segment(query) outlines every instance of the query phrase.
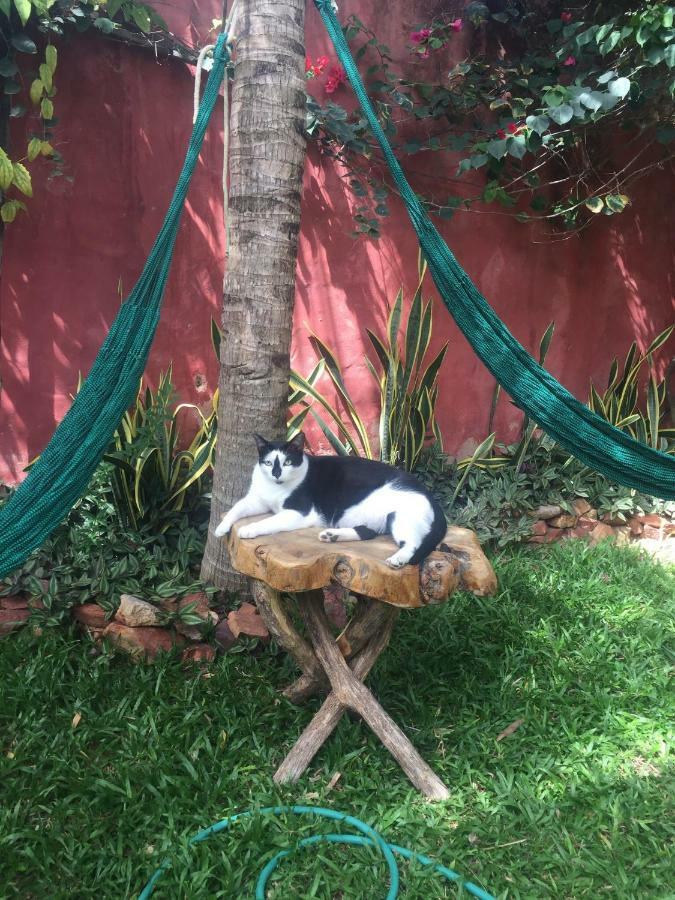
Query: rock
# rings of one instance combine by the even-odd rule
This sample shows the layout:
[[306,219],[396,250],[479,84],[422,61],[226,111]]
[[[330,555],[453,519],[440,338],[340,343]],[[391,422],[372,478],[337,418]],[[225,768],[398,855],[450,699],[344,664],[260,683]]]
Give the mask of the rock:
[[155,606],[150,603],[132,595],[126,594],[122,594],[120,598],[120,604],[114,618],[116,622],[126,626],[134,628],[158,625],[162,619],[159,611]]
[[227,618],[227,622],[233,635],[237,638],[242,634],[253,637],[257,637],[264,640],[269,640],[269,633],[256,607],[249,603],[243,603],[239,609],[234,611],[230,612]]
[[581,527],[587,531],[593,531],[598,524],[597,520],[591,518],[587,516],[583,516],[585,517],[580,517],[577,523],[577,527]]
[[214,661],[216,655],[216,651],[211,645],[204,643],[198,643],[184,649],[181,655],[181,660],[184,664],[197,663],[210,663]]
[[570,537],[584,539],[588,539],[589,535],[589,530],[582,526],[578,525],[570,531]]
[[639,517],[634,517],[630,519],[628,524],[630,529],[631,535],[634,537],[638,537],[642,535],[644,528],[644,526]]
[[107,625],[106,614],[104,610],[96,603],[87,603],[73,608],[71,612],[73,618],[79,623],[94,629],[102,629]]
[[589,537],[590,543],[593,547],[604,540],[616,538],[614,530],[610,525],[600,522],[598,522],[593,530],[591,531]]
[[15,610],[29,608],[29,598],[18,595],[12,595],[0,598],[0,609]]
[[538,519],[548,520],[560,515],[562,512],[562,508],[557,505],[542,505],[530,513],[533,516]]
[[624,525],[613,528],[615,538],[617,545],[621,546],[626,545],[630,542],[631,533],[629,527]]
[[663,522],[663,520],[661,516],[655,513],[640,516],[639,518],[643,525],[648,525],[654,528],[660,528]]
[[577,516],[571,514],[561,513],[563,514],[553,517],[547,521],[550,527],[562,529],[575,527],[577,523]]
[[532,527],[532,536],[544,536],[547,532],[547,526],[546,521],[540,519],[535,522]]
[[591,512],[592,508],[589,502],[582,498],[577,498],[573,504],[573,508],[577,516],[584,516]]
[[651,524],[645,523],[643,526],[642,536],[647,539],[654,540],[658,541],[663,539],[664,535],[663,530],[660,526],[652,526]]
[[209,624],[218,624],[218,617],[217,613],[209,608],[208,599],[207,595],[203,592],[196,592],[182,598],[178,603],[178,610],[180,611],[192,604],[196,604],[194,609],[190,610],[190,614],[196,616],[202,620],[202,624],[191,624],[185,623],[179,620],[175,624],[176,630],[189,639],[195,641],[200,641],[203,636],[205,626]]
[[18,609],[0,609],[0,636],[9,634],[23,625],[27,621],[30,616],[30,610],[26,608]]
[[675,567],[675,539],[672,538],[665,541],[657,541],[649,539],[642,539],[637,542],[641,549],[642,549],[655,559],[665,565],[669,565]]
[[599,517],[598,511],[597,510],[592,508],[586,514],[586,518],[590,519],[594,521],[597,521]]
[[218,624],[215,631],[215,640],[218,646],[224,651],[228,651],[236,643],[237,639],[233,633],[226,619],[222,619]]
[[136,659],[154,659],[161,652],[168,652],[175,646],[181,646],[184,642],[180,636],[166,629],[155,627],[129,626],[116,622],[111,622],[103,632],[103,638],[107,640]]

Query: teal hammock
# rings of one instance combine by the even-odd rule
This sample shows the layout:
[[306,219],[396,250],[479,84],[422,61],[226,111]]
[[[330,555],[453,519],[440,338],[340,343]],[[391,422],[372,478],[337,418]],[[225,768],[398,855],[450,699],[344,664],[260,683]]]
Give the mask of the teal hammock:
[[139,280],[117,315],[88,375],[69,410],[25,480],[0,510],[0,578],[21,565],[64,519],[72,507],[84,493],[124,413],[134,401],[158,323],[163,296],[186,195],[229,58],[225,34],[221,34],[216,44],[213,64],[195,122],[184,164],[166,216]]
[[[217,39],[213,64],[196,119],[185,160],[167,215],[137,284],[121,308],[74,403],[23,483],[0,510],[0,578],[20,566],[63,520],[84,492],[124,413],[134,399],[156,329],[186,194],[229,57],[225,33]],[[581,404],[533,359],[509,332],[470,280],[436,230],[404,176],[371,105],[340,26],[328,0],[315,0],[331,39],[388,164],[407,209],[435,283],[448,310],[484,364],[521,409],[547,433],[588,466],[615,481],[656,497],[675,500],[675,458],[635,441]]]
[[330,0],[314,0],[340,61],[358,98],[361,108],[380,147],[408,212],[433,279],[446,307],[480,359],[518,406],[549,435],[585,464],[615,481],[649,495],[671,500],[675,499],[675,457],[658,451],[635,440],[603,419],[577,400],[532,357],[507,329],[461,267],[431,221],[405,177],[373,109],[341,28],[333,11]]

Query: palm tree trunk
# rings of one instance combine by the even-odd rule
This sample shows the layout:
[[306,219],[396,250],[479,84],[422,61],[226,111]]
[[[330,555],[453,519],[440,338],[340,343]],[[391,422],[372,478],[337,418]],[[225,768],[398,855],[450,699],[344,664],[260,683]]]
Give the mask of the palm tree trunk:
[[223,539],[214,538],[213,530],[225,511],[246,493],[257,454],[252,436],[255,431],[273,439],[284,435],[287,412],[290,346],[305,143],[304,36],[304,0],[240,0],[243,6],[238,19],[236,64],[232,92],[229,223],[230,247],[225,280],[219,388],[218,441],[214,473],[211,524],[202,566],[202,578],[224,589],[240,590],[246,581],[230,569]]

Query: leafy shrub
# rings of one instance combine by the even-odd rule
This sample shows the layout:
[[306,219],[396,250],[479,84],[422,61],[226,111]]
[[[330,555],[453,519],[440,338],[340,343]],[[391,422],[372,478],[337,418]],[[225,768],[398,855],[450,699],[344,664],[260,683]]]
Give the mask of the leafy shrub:
[[121,593],[130,593],[151,601],[185,595],[207,588],[197,579],[206,537],[207,521],[191,522],[184,511],[177,514],[171,524],[158,534],[149,523],[136,530],[122,528],[110,494],[111,466],[103,463],[96,472],[86,496],[73,508],[68,518],[27,561],[0,586],[0,595],[25,592],[42,598],[46,608],[41,616],[46,625],[62,621],[71,606],[95,601],[112,613],[117,607]]
[[[215,450],[218,392],[213,395],[211,411],[206,417],[196,405],[183,403],[174,407],[174,389],[171,381],[172,369],[160,375],[158,386],[155,392],[141,382],[135,406],[125,414],[103,459],[112,464],[110,469],[112,498],[123,525],[134,530],[148,527],[163,534],[177,520],[176,513],[183,511],[193,513],[203,505],[206,478],[211,473]],[[199,423],[187,449],[181,449],[179,420],[185,411],[192,411]]]
[[[294,371],[291,375],[291,386],[295,392],[292,398],[303,407],[298,416],[309,411],[316,420],[332,448],[340,455],[355,454],[378,459],[410,470],[414,468],[426,443],[433,438],[440,444],[442,438],[434,415],[438,393],[437,378],[447,350],[447,342],[430,362],[425,363],[432,332],[432,308],[430,300],[423,301],[422,286],[427,264],[420,261],[418,286],[414,295],[405,328],[401,331],[403,293],[401,289],[389,311],[386,336],[383,340],[367,328],[367,333],[376,354],[377,364],[366,358],[366,366],[378,385],[380,397],[379,428],[379,454],[372,449],[367,432],[367,423],[357,410],[347,390],[339,364],[333,352],[314,334],[310,340],[340,399],[340,407],[331,404],[314,384],[323,370],[315,368],[307,380]],[[323,417],[322,412],[328,414],[330,425]]]

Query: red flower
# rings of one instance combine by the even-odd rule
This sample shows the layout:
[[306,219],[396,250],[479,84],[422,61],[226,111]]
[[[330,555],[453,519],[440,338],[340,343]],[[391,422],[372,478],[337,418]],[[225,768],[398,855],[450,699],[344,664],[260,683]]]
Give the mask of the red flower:
[[513,135],[518,133],[519,129],[519,127],[514,123],[512,122],[507,125],[507,129],[509,133]]
[[412,32],[410,35],[410,40],[414,43],[418,44],[422,42],[430,37],[432,33],[432,29],[428,28],[424,28],[416,32]]
[[325,93],[330,94],[334,93],[342,83],[346,82],[346,74],[344,68],[337,66],[335,66],[330,69],[329,76],[324,87]]
[[560,17],[563,23],[565,24],[569,24],[572,20],[573,17],[571,12],[567,11],[562,13]]
[[463,22],[461,18],[457,18],[449,24],[450,29],[455,32],[461,31],[463,26]]
[[567,67],[571,66],[575,66],[577,62],[575,57],[572,55],[570,55],[564,60],[563,65]]
[[506,132],[502,129],[498,129],[496,133],[497,133],[497,137],[503,141],[506,137]]
[[330,60],[325,56],[320,56],[316,61],[314,67],[315,71],[317,75],[321,74],[328,64]]
[[308,73],[313,71],[312,60],[311,62],[311,57],[307,56],[306,55],[305,62],[305,72]]

